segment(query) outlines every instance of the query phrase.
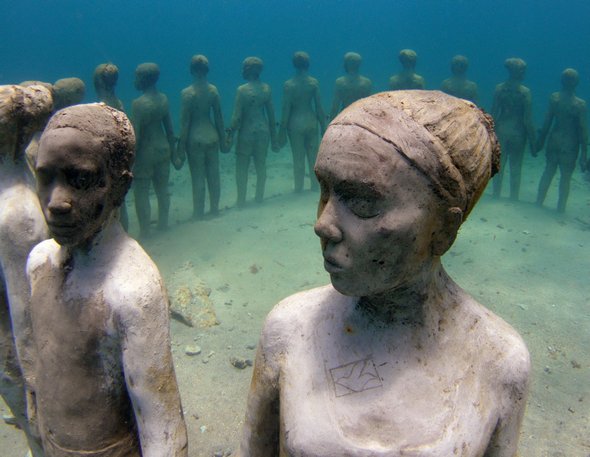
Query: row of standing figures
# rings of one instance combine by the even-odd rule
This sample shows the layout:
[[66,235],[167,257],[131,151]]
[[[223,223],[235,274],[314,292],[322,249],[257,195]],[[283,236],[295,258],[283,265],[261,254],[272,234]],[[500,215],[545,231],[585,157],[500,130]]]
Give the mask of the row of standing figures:
[[[220,195],[219,151],[228,152],[235,141],[236,163],[237,207],[245,206],[250,162],[254,162],[256,177],[255,202],[261,202],[264,196],[266,177],[266,158],[269,145],[276,152],[290,141],[293,157],[294,191],[302,192],[307,161],[312,190],[318,188],[312,172],[320,136],[325,130],[327,122],[353,102],[372,93],[372,82],[360,74],[362,57],[352,51],[344,55],[344,75],[336,80],[333,103],[328,117],[323,112],[318,80],[308,74],[310,59],[306,52],[296,52],[292,58],[296,74],[284,84],[281,123],[276,123],[270,86],[260,80],[264,62],[258,57],[247,57],[242,64],[242,76],[248,82],[238,87],[230,126],[225,130],[218,89],[207,80],[209,62],[204,55],[194,55],[189,66],[194,82],[181,92],[180,139],[175,137],[166,96],[156,89],[160,69],[153,63],[140,64],[136,70],[134,86],[144,94],[132,102],[131,116],[138,140],[136,161],[134,169],[134,197],[142,238],[149,235],[151,218],[149,190],[153,183],[158,202],[158,228],[166,229],[170,202],[168,183],[171,163],[179,170],[187,160],[192,178],[193,217],[200,220],[205,214],[205,188],[209,194],[209,211],[211,216],[218,215]],[[503,152],[501,168],[493,183],[493,196],[500,197],[505,166],[510,165],[510,198],[518,201],[524,153],[527,143],[533,156],[546,146],[546,166],[538,187],[537,204],[542,205],[557,169],[561,172],[558,211],[565,211],[572,176],[578,157],[582,172],[588,168],[586,153],[588,139],[585,102],[574,94],[579,80],[578,73],[572,69],[564,70],[561,78],[562,90],[551,95],[548,112],[542,127],[536,136],[532,120],[530,89],[523,85],[527,65],[521,58],[508,58],[505,63],[509,78],[496,87],[491,111]],[[451,62],[452,76],[441,83],[441,91],[478,104],[477,84],[467,78],[468,58],[456,55]],[[406,49],[398,54],[403,70],[389,79],[390,90],[425,89],[424,78],[415,72],[417,57],[415,51]],[[99,99],[112,107],[123,110],[123,105],[114,93],[119,70],[112,64],[101,64],[95,70],[94,81]],[[124,210],[122,218],[125,223],[127,217]]]

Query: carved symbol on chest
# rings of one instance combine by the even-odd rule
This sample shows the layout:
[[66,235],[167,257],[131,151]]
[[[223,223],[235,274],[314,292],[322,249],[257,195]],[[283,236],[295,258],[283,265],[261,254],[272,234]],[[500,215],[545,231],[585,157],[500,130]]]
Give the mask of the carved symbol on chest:
[[336,367],[329,369],[334,389],[335,396],[338,397],[359,393],[369,390],[382,387],[382,380],[378,373],[376,365],[371,358],[366,358]]

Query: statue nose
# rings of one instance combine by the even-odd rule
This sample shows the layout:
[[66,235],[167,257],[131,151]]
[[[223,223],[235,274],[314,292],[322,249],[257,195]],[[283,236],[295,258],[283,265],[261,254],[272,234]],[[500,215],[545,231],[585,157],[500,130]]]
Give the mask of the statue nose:
[[51,213],[56,214],[66,214],[70,212],[72,208],[71,200],[68,195],[61,186],[56,186],[51,193],[50,200],[48,204],[48,208]]
[[334,198],[330,198],[320,210],[318,216],[318,218],[314,226],[314,231],[321,240],[328,242],[338,242],[342,240],[342,233],[338,224],[339,218],[338,218],[336,205],[334,202]]

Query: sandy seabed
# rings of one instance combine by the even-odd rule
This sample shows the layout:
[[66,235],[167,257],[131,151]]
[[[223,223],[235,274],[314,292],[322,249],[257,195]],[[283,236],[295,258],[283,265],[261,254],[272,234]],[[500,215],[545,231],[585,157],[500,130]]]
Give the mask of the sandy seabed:
[[[229,362],[232,357],[254,360],[256,342],[265,316],[276,302],[292,293],[328,283],[330,279],[324,270],[317,237],[313,233],[318,193],[293,194],[290,152],[285,149],[279,154],[269,153],[266,200],[260,205],[252,203],[242,210],[235,209],[234,154],[222,155],[222,210],[219,218],[191,221],[192,206],[188,171],[172,172],[170,229],[143,243],[169,285],[180,270],[192,269],[211,291],[210,298],[220,325],[204,328],[190,327],[171,320],[172,347],[189,436],[190,457],[234,455],[239,442],[252,368],[238,369]],[[566,214],[561,215],[555,212],[557,179],[550,190],[544,209],[532,204],[544,163],[544,157],[525,158],[521,202],[490,198],[488,191],[463,227],[451,251],[445,255],[444,263],[452,277],[478,300],[513,325],[523,336],[531,353],[533,365],[532,384],[520,442],[520,457],[590,457],[590,183],[576,170]],[[11,426],[0,424],[0,456],[24,456],[27,449],[22,434]],[[137,228],[131,193],[127,203],[131,218],[131,235],[137,235]],[[191,357],[184,353],[187,345],[200,346],[201,353]],[[253,199],[255,176],[250,174],[248,199]],[[508,173],[504,181],[506,194],[509,178]],[[0,402],[0,411],[6,414],[6,407]],[[154,198],[152,214],[157,214]]]

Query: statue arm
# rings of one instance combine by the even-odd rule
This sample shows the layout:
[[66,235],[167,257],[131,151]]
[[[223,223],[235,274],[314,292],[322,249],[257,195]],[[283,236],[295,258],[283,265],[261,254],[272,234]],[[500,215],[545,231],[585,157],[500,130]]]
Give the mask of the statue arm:
[[281,121],[278,134],[278,143],[281,148],[286,145],[287,141],[287,127],[289,123],[291,110],[291,92],[289,89],[288,83],[285,82],[283,92],[282,108],[281,117]]
[[165,114],[162,121],[163,125],[169,145],[171,153],[175,152],[176,146],[176,139],[174,136],[174,131],[171,117],[167,98],[164,98]]
[[118,316],[123,368],[126,385],[135,414],[143,457],[187,457],[187,433],[182,411],[179,392],[175,375],[170,347],[168,303],[161,280],[155,273],[145,282],[151,286],[144,287],[140,296],[125,298],[131,302],[123,306]]
[[331,108],[330,115],[330,120],[332,120],[337,116],[340,111],[340,110],[342,103],[342,97],[340,85],[336,81],[334,92],[334,96]]
[[485,453],[485,457],[517,457],[519,436],[525,410],[529,384],[530,369],[531,365],[529,353],[523,343],[515,341],[512,348],[506,356],[504,369],[499,370],[504,372],[502,384],[502,391],[498,400],[499,415],[497,423]]
[[220,97],[218,91],[214,90],[212,105],[214,122],[215,127],[219,138],[220,148],[222,152],[229,152],[226,148],[226,144],[224,140],[225,133],[225,129],[221,107]]
[[314,102],[315,106],[316,116],[319,122],[321,135],[323,135],[326,129],[326,116],[322,105],[320,92],[319,83],[317,83],[315,87],[314,94]]
[[191,124],[190,96],[183,93],[181,97],[180,129],[180,135],[176,150],[176,156],[174,159],[176,162],[177,168],[180,168],[186,159],[186,153],[188,146],[188,140]]
[[555,113],[555,101],[554,96],[550,96],[549,105],[547,113],[546,113],[542,127],[539,132],[535,149],[537,152],[541,150],[545,143],[547,135],[550,129],[554,119]]
[[136,141],[136,151],[140,149],[140,145],[142,136],[141,123],[141,111],[138,100],[133,100],[132,105],[130,120],[132,124],[134,130]]
[[528,143],[530,149],[533,156],[537,156],[537,152],[535,148],[535,133],[532,118],[532,107],[531,96],[529,90],[525,94],[524,117],[524,121]]
[[276,126],[276,121],[272,99],[272,93],[270,87],[271,86],[267,86],[267,98],[265,104],[265,108],[267,116],[270,136],[271,142],[271,147],[274,152],[278,152],[279,146],[277,141]]
[[242,110],[242,93],[241,88],[238,88],[236,92],[233,111],[232,118],[229,131],[227,136],[226,145],[227,149],[230,149],[232,144],[233,140],[234,133],[240,129],[243,115]]
[[280,422],[279,407],[279,391],[278,384],[279,378],[278,369],[273,366],[272,356],[265,347],[264,332],[259,343],[256,358],[247,404],[247,410],[243,430],[243,434],[238,453],[238,457],[256,457],[260,456],[275,457],[279,456],[279,426]]
[[579,119],[580,145],[581,151],[580,162],[582,171],[588,171],[590,165],[587,161],[588,134],[586,107],[586,103],[582,101],[581,105]]

